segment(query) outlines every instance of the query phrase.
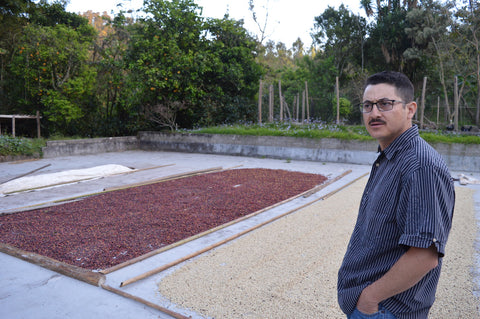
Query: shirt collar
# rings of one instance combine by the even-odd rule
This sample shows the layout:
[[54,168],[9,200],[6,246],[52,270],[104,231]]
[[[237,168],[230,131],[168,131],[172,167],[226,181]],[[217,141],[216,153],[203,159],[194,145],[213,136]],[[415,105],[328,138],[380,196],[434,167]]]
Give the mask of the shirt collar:
[[379,145],[378,150],[378,151],[384,154],[387,159],[389,160],[393,157],[395,153],[403,148],[408,143],[414,138],[419,135],[419,133],[417,125],[412,125],[412,127],[408,129],[395,139],[387,148],[382,151],[381,150]]

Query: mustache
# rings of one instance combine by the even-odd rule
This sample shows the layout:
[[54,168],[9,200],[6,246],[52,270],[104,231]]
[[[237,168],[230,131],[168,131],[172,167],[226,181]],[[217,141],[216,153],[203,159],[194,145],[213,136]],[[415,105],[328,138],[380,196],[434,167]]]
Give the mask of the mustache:
[[384,121],[380,119],[372,119],[369,121],[369,125],[377,123],[381,124],[385,124],[385,121]]

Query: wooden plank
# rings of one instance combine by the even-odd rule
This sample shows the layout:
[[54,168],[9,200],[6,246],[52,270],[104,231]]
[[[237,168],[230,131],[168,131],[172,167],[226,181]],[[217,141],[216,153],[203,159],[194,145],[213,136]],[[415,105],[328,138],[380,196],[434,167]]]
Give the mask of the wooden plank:
[[201,170],[194,171],[183,173],[171,175],[164,177],[143,182],[135,183],[122,186],[118,187],[105,188],[103,192],[107,192],[125,189],[134,187],[143,186],[156,183],[168,181],[169,180],[183,178],[201,174],[213,172],[218,171],[220,171],[224,168],[220,167],[216,167],[212,168]]
[[63,262],[44,256],[34,253],[25,251],[13,246],[4,243],[0,243],[0,251],[7,254],[39,266],[59,273],[72,278],[77,279],[97,287],[105,281],[105,276],[98,272],[94,272],[90,270],[67,264]]
[[[16,114],[14,115],[0,115],[0,118],[5,118],[10,119],[14,118],[19,119],[37,119],[37,116],[35,115],[20,115]],[[38,116],[38,118],[43,118],[40,116]]]
[[117,294],[121,296],[141,303],[158,310],[174,318],[179,319],[188,319],[192,317],[188,317],[184,316],[183,315],[172,311],[164,307],[162,307],[156,304],[144,299],[121,290],[117,289],[114,288],[105,284],[102,284],[101,287],[106,290]]
[[[178,259],[169,263],[128,279],[120,283],[120,288],[144,279],[164,271],[170,268],[204,253],[208,251],[223,245],[246,234],[273,222],[290,214],[311,205],[316,202],[327,198],[350,185],[369,174],[368,172],[360,177],[346,184],[324,196],[316,199],[272,218],[233,235],[216,243]],[[326,186],[351,173],[348,171],[326,183]],[[302,196],[311,191],[309,190],[280,203],[284,203],[298,197]],[[247,216],[251,218],[251,215]]]

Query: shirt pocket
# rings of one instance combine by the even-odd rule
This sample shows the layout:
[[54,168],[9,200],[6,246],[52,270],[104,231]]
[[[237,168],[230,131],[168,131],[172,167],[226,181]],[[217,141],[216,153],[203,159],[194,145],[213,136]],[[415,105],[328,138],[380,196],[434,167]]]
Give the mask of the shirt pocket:
[[366,211],[367,215],[365,229],[364,227],[365,243],[370,249],[379,249],[399,246],[398,245],[398,241],[400,237],[399,229],[396,218],[396,208],[393,204],[392,200],[379,200],[366,206]]

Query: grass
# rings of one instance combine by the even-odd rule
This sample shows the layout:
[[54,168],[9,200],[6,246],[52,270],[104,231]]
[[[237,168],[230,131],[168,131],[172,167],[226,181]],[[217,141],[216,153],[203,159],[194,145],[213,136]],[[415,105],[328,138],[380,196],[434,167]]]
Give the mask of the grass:
[[[368,133],[364,126],[350,126],[326,124],[309,124],[303,125],[289,124],[270,123],[260,125],[256,124],[248,125],[225,125],[213,127],[201,128],[195,130],[183,131],[193,133],[218,134],[252,135],[255,136],[281,136],[298,137],[318,139],[323,138],[332,138],[348,140],[373,140]],[[475,135],[440,131],[421,131],[420,134],[428,143],[465,144],[480,144],[480,137]]]
[[260,125],[256,124],[248,125],[227,125],[212,127],[202,128],[194,130],[190,130],[187,132],[194,133],[217,134],[251,135],[256,136],[282,136],[308,138],[316,139],[327,138],[345,139],[368,140],[372,140],[365,128],[360,126],[347,126],[323,124],[307,124],[303,125],[289,124],[283,124],[273,123]]

